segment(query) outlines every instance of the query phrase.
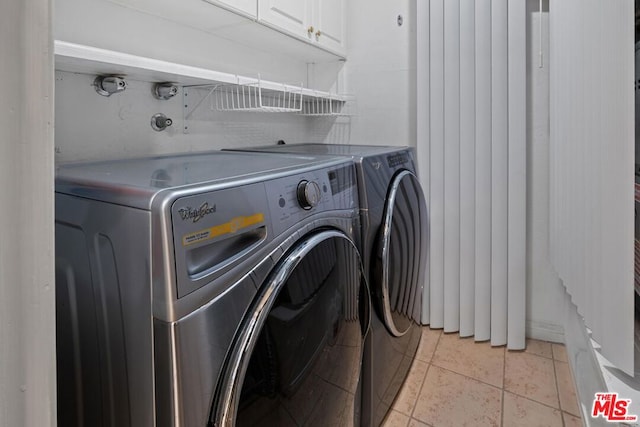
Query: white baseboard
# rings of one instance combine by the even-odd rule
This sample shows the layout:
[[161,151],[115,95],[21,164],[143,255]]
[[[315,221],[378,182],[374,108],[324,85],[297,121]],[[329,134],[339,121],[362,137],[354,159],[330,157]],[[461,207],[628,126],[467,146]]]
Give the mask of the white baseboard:
[[567,357],[576,389],[579,406],[581,410],[584,427],[603,427],[611,425],[602,418],[591,418],[591,411],[595,393],[613,390],[608,390],[597,356],[586,328],[583,319],[579,314],[569,295],[565,293],[565,313],[564,328],[566,332],[565,339]]
[[529,338],[558,343],[564,343],[565,341],[564,329],[562,325],[553,324],[542,322],[526,320],[526,336]]

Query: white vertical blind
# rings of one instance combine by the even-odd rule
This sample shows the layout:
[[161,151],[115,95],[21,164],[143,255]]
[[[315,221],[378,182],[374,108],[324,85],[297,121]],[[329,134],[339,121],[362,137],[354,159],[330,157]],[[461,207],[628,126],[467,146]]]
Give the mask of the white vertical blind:
[[491,0],[478,0],[476,4],[475,51],[475,83],[476,95],[475,112],[476,152],[475,233],[475,308],[475,338],[482,341],[490,339],[491,327],[491,263],[491,202],[492,198],[491,187],[491,82]]
[[[430,28],[429,50],[430,54],[429,74],[430,88],[430,121],[429,136],[425,139],[429,141],[430,159],[430,169],[429,208],[431,213],[430,222],[430,318],[424,322],[429,323],[435,328],[442,328],[444,324],[444,208],[445,201],[444,186],[444,163],[445,159],[444,146],[444,0],[431,0],[429,16]],[[418,40],[418,50],[422,45],[423,40]],[[424,148],[418,146],[418,151]],[[418,79],[422,78],[421,74]]]
[[[514,25],[508,25],[508,103],[509,107],[508,124],[508,240],[507,280],[512,290],[508,292],[507,309],[508,326],[507,331],[507,341],[509,348],[525,348],[525,336],[520,332],[525,329],[526,313],[525,289],[526,285],[524,272],[526,271],[526,246],[522,243],[526,242],[526,127],[526,33]],[[508,10],[508,23],[526,21],[526,1],[511,1]]]
[[508,27],[507,23],[508,9],[508,0],[492,0],[491,9],[492,86],[491,97],[492,119],[492,160],[491,179],[492,191],[491,221],[492,227],[491,246],[491,345],[502,345],[506,343],[507,329],[507,257],[508,191],[507,187],[508,173],[508,77]]
[[[428,31],[418,32],[418,123],[425,120],[418,128],[418,159],[428,164],[429,177],[427,181],[431,216],[429,300],[424,301],[429,307],[423,321],[448,332],[459,331],[462,336],[475,336],[475,340],[490,340],[493,345],[506,345],[514,349],[524,348],[525,337],[526,157],[525,131],[526,33],[525,0],[433,0],[418,3],[418,17],[430,25]],[[428,81],[429,88],[420,86]]]
[[444,332],[454,332],[459,330],[460,309],[460,168],[460,94],[460,0],[445,0],[444,19],[444,147],[445,158],[444,167],[444,303],[446,309],[444,313]]
[[606,357],[627,373],[633,375],[633,320],[634,304],[633,265],[634,101],[634,26],[634,3],[630,0],[565,0],[550,3],[550,36],[551,158],[550,240],[552,261],[564,285]]
[[[430,25],[417,25],[416,35],[418,39],[427,41],[426,43],[422,43],[416,54],[416,61],[417,67],[424,71],[423,75],[416,81],[417,101],[416,114],[423,113],[416,122],[417,124],[417,134],[428,135],[430,127],[429,82],[429,42],[430,38],[429,29]],[[417,151],[417,160],[419,167],[419,176],[426,200],[430,202],[430,186],[429,149],[422,149]],[[423,290],[422,319],[430,319],[430,293],[429,288],[430,270],[430,266],[427,265]],[[429,23],[429,7],[422,2],[418,2],[416,10],[417,18],[417,22],[425,23]]]
[[460,27],[468,30],[460,33],[460,266],[460,336],[474,336],[475,296],[475,200],[475,163],[476,159],[475,140],[475,56],[475,0],[460,0]]

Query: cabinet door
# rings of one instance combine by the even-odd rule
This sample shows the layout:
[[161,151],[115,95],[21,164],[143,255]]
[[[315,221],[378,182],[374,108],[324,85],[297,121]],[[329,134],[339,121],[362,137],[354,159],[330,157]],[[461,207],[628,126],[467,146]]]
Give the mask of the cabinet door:
[[203,0],[205,1],[248,17],[255,19],[257,18],[257,0]]
[[346,29],[345,24],[345,0],[314,0],[313,19],[311,23],[315,30],[313,38],[315,42],[331,50],[344,53]]
[[308,31],[311,9],[309,0],[259,0],[259,19],[263,22],[297,36],[302,37],[308,37]]

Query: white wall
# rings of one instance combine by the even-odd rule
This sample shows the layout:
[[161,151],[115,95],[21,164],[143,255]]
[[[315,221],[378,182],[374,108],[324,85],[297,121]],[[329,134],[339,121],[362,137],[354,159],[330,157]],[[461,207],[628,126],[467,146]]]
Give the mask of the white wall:
[[[416,142],[415,44],[416,24],[416,0],[405,0],[389,2],[372,2],[364,0],[347,0],[347,27],[348,41],[346,71],[346,92],[355,94],[357,98],[357,115],[351,119],[350,141],[354,144],[399,145],[415,146]],[[397,21],[398,14],[403,17],[403,26],[398,26]]]
[[[189,0],[179,5],[170,1],[122,0],[56,0],[54,37],[60,40],[251,77],[259,76],[264,79],[330,91],[343,91],[344,62],[273,31],[271,37],[263,37],[264,33],[255,33],[258,25],[200,0]],[[151,96],[152,84],[148,81],[128,80],[129,86],[126,91],[107,98],[98,95],[91,86],[95,75],[60,72],[56,73],[56,163],[95,160],[180,152],[211,150],[233,147],[276,143],[280,139],[290,142],[349,142],[350,123],[348,119],[309,118],[287,114],[226,113],[210,110],[207,101],[192,115],[187,123],[183,120],[182,93],[168,101],[158,101]],[[151,130],[150,121],[154,113],[163,113],[175,120],[172,127],[162,133]],[[196,19],[199,28],[183,23],[188,19]],[[161,11],[162,6],[177,9]],[[191,96],[207,93],[193,91]],[[210,30],[202,30],[207,25],[211,26]],[[188,125],[188,134],[182,131]]]
[[[167,101],[160,101],[152,97],[152,83],[130,80],[126,91],[105,98],[97,94],[91,84],[95,76],[65,72],[56,72],[56,162],[95,160],[181,152],[213,150],[223,148],[267,144],[274,144],[280,139],[290,142],[324,140],[331,129],[326,126],[311,136],[307,131],[309,118],[290,114],[268,113],[233,113],[211,110],[207,101],[185,122],[183,116],[182,88],[177,96]],[[162,113],[174,120],[173,126],[160,133],[152,129],[150,123],[153,114]],[[188,126],[188,134],[183,131],[186,122]]]
[[55,314],[53,216],[53,55],[50,33],[51,10],[49,0],[6,0],[0,3],[0,78],[4,85],[0,103],[0,225],[0,426],[54,426],[56,422]]
[[[355,117],[309,118],[286,114],[224,113],[211,111],[203,104],[188,123],[189,133],[183,134],[182,93],[167,102],[152,99],[150,82],[130,81],[127,91],[107,98],[97,95],[91,86],[94,76],[64,72],[56,72],[56,162],[62,162],[103,159],[275,143],[279,139],[291,142],[363,143],[415,146],[415,2],[409,0],[393,3],[348,1],[348,59],[346,63],[333,61],[308,63],[304,52],[273,55],[269,48],[261,49],[124,7],[108,0],[57,0],[56,38],[68,41],[250,76],[260,73],[263,78],[285,82],[303,81],[304,85],[318,89],[356,94]],[[154,132],[150,126],[150,117],[159,111],[174,119],[174,125],[165,132]],[[161,35],[158,43],[147,48],[154,33]],[[397,25],[398,14],[405,18],[402,26]],[[98,11],[103,18],[92,24]],[[277,50],[277,44],[270,47]]]

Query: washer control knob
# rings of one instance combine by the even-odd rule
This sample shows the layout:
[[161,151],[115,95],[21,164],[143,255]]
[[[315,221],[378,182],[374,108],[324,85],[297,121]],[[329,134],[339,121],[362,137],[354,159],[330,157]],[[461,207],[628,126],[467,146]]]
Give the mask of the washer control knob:
[[321,199],[321,191],[319,186],[316,182],[303,180],[298,184],[297,191],[297,198],[300,205],[303,209],[308,210],[318,205]]

